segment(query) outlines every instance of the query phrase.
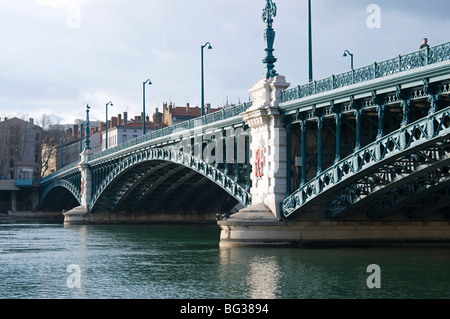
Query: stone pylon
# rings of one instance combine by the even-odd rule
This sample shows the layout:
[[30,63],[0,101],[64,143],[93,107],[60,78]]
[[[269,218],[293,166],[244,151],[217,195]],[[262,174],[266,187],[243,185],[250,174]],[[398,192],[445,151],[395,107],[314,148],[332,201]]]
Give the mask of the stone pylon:
[[81,154],[81,160],[78,166],[81,172],[81,206],[85,208],[86,212],[88,212],[89,208],[88,206],[92,198],[92,177],[91,170],[89,164],[89,158],[93,152],[91,149],[85,149]]
[[281,101],[281,92],[291,86],[286,81],[284,76],[277,76],[262,79],[249,91],[253,98],[253,106],[241,115],[246,123],[251,129],[250,160],[252,167],[252,186],[250,192],[252,196],[252,206],[244,209],[224,220],[219,220],[218,225],[222,228],[220,247],[285,244],[284,233],[278,230],[285,224],[281,221],[281,204],[285,197],[287,182],[287,170],[286,166],[287,158],[287,133],[278,107]]
[[286,129],[282,121],[282,117],[278,108],[281,101],[281,92],[291,86],[286,81],[284,76],[278,76],[270,78],[265,78],[258,82],[249,92],[253,97],[253,104],[251,108],[241,115],[251,129],[252,138],[250,147],[251,151],[250,163],[252,164],[253,172],[251,176],[252,182],[251,192],[253,205],[265,204],[276,218],[280,218],[280,203],[284,200],[286,192],[286,162],[287,160]]
[[84,149],[81,154],[81,160],[78,165],[78,167],[81,172],[81,205],[69,211],[62,213],[65,217],[64,224],[81,224],[90,222],[89,213],[89,204],[92,198],[92,177],[91,170],[89,164],[89,158],[94,152],[90,149]]

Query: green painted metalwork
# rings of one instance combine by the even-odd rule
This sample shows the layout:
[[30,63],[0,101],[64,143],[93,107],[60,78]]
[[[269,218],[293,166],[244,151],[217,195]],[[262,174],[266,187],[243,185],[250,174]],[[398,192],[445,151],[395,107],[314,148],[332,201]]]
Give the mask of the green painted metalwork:
[[356,136],[355,151],[358,151],[361,147],[362,142],[361,144],[362,139],[361,135],[362,127],[362,119],[363,113],[362,115],[362,110],[358,108],[354,110],[356,125]]
[[307,171],[307,125],[305,120],[304,120],[300,122],[302,134],[301,135],[302,162],[301,175],[301,185],[302,187],[305,183],[306,185]]
[[[402,163],[401,158],[405,158],[406,164],[395,167],[390,173],[405,174],[405,170],[399,171],[398,167],[414,166],[414,157],[410,156],[414,151],[429,147],[434,147],[440,141],[450,138],[450,106],[436,113],[399,129],[370,144],[332,166],[304,185],[282,203],[283,216],[289,217],[300,211],[307,206],[328,196],[337,189],[350,190],[355,197],[362,191],[350,187],[363,178],[372,182],[380,180],[380,176],[367,179],[371,171],[375,173],[392,163]],[[332,216],[337,217],[340,211],[335,211]],[[422,156],[427,159],[431,157],[430,155]],[[380,183],[390,184],[384,180]]]
[[154,131],[121,144],[117,146],[91,156],[91,160],[99,159],[110,154],[113,154],[134,146],[149,142],[155,139],[171,135],[176,133],[181,135],[185,131],[200,128],[206,125],[218,123],[221,121],[234,118],[242,122],[241,114],[251,107],[252,103],[249,102],[217,112],[177,124]]
[[355,69],[354,68],[354,55],[347,50],[345,50],[343,56],[343,57],[347,57],[349,54],[351,58],[351,70]]
[[106,102],[106,113],[105,136],[105,149],[108,149],[108,106],[113,106],[113,104],[110,100],[107,104]]
[[191,169],[196,173],[204,176],[221,187],[241,203],[246,206],[251,205],[251,196],[245,188],[234,181],[234,178],[228,177],[225,173],[197,158],[185,153],[173,150],[158,148],[143,148],[142,150],[134,152],[125,157],[116,165],[102,181],[94,194],[91,202],[89,205],[89,210],[93,209],[107,187],[119,176],[124,172],[128,170],[132,167],[150,161],[162,161],[171,162]]
[[143,82],[143,120],[142,118],[143,126],[143,135],[147,134],[146,133],[146,111],[145,107],[146,97],[146,92],[145,88],[147,84],[150,85],[152,85],[152,82],[148,78],[145,82]]
[[291,144],[291,123],[287,123],[286,126],[286,133],[287,137],[286,141],[287,151],[286,149],[287,154],[286,169],[287,176],[286,177],[286,197],[290,195],[291,193],[291,167],[292,163]]
[[324,79],[283,91],[281,97],[282,103],[288,102],[336,89],[346,87],[354,84],[366,82],[371,80],[383,78],[401,72],[414,69],[441,62],[450,60],[450,41],[443,44],[413,52],[408,54],[353,70]]
[[262,20],[267,26],[265,32],[266,50],[265,48],[266,53],[266,57],[263,59],[263,63],[266,64],[266,78],[274,77],[278,75],[274,67],[274,63],[278,60],[273,56],[274,49],[273,47],[275,39],[275,32],[272,26],[273,22],[273,18],[277,16],[277,7],[273,0],[266,0],[266,6],[263,11],[262,16]]
[[90,126],[89,117],[90,107],[88,104],[86,107],[86,125],[85,123],[86,137],[85,148],[86,150],[90,150]]
[[[146,158],[150,161],[158,159],[170,162],[174,158],[175,150],[161,151],[161,145],[157,146],[154,141],[171,136],[177,137],[168,139],[168,147],[176,147],[181,138],[190,139],[192,146],[200,145],[206,143],[204,139],[200,141],[193,137],[206,128],[222,132],[223,138],[226,137],[226,131],[224,127],[243,125],[240,114],[246,111],[252,104],[245,103],[224,110],[156,131],[154,131],[118,146],[90,156],[90,165],[92,180],[92,193],[95,194],[99,192],[112,181],[110,176],[114,176],[125,167],[131,168],[137,162],[130,159],[136,156],[141,163]],[[195,164],[192,169],[198,174],[204,175],[221,187],[240,201],[247,204],[251,202],[249,194],[251,186],[251,167],[249,163],[250,153],[250,136],[245,135],[245,152],[235,155],[246,159],[244,163],[237,164],[233,160],[233,165],[227,162],[212,166],[208,165],[199,159],[194,159],[194,153],[185,156],[190,157],[190,162]],[[76,190],[81,193],[81,175],[77,162],[68,166],[41,180],[41,184],[46,193],[59,186],[66,188],[78,198]],[[135,187],[145,187],[145,183],[140,186],[132,184],[123,185],[117,188],[117,194],[108,200],[112,203],[118,202],[127,188],[131,189]],[[147,155],[152,148],[156,152],[166,152],[167,157],[156,155],[151,158]],[[45,196],[40,198],[45,201]],[[227,147],[235,147],[234,144]],[[194,152],[194,146],[190,150]],[[240,143],[244,143],[243,138]]]
[[313,82],[313,61],[312,42],[312,27],[311,0],[308,0],[308,36],[309,40],[308,43],[309,63],[309,82]]
[[201,46],[201,116],[204,116],[205,114],[205,107],[204,88],[204,48],[208,46],[208,50],[212,50],[212,47],[210,43],[208,41],[206,44]]
[[335,114],[336,128],[336,155],[335,162],[339,162],[341,160],[341,156],[342,134],[342,114],[338,112],[338,113]]
[[323,142],[323,130],[324,122],[323,124],[324,119],[321,116],[317,118],[318,136],[318,157],[317,174],[319,174],[322,172],[323,168],[324,161],[323,160],[323,153],[324,149]]
[[77,183],[76,180],[81,178],[81,174],[80,176],[76,176],[75,178],[61,179],[56,180],[51,183],[44,185],[40,196],[40,203],[43,203],[45,199],[50,192],[51,191],[58,187],[61,187],[66,189],[75,197],[77,201],[81,204],[81,190],[80,183]]

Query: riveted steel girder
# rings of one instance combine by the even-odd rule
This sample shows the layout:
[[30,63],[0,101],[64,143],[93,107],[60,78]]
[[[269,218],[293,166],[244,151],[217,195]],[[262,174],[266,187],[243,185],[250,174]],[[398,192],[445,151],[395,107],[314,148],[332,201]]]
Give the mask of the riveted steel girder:
[[343,207],[347,207],[359,202],[368,201],[368,197],[375,198],[375,194],[383,191],[387,192],[395,185],[399,186],[414,181],[414,178],[420,175],[426,175],[429,171],[433,171],[448,167],[447,159],[449,150],[450,128],[450,106],[427,117],[401,128],[370,144],[337,163],[304,185],[283,202],[282,209],[285,217],[289,217],[307,210],[311,206],[325,203],[325,207],[340,207],[331,213],[332,217],[337,217],[344,211]]

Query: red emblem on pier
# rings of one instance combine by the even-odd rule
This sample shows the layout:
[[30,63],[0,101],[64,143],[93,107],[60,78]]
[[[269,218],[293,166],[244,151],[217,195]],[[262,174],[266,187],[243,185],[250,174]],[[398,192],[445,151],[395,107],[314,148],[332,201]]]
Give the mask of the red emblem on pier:
[[255,165],[256,171],[255,169],[255,174],[257,178],[262,178],[264,175],[263,168],[265,164],[265,156],[266,150],[265,148],[261,148],[256,150],[256,156]]

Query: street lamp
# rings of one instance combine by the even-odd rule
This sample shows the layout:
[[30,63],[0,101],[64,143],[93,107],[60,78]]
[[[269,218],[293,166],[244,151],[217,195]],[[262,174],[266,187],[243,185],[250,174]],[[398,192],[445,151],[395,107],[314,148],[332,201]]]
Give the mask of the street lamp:
[[309,0],[308,3],[308,28],[309,48],[309,82],[313,82],[313,65],[312,58],[313,60],[312,45],[312,25],[311,4],[311,0]]
[[146,120],[145,103],[145,88],[146,84],[151,85],[152,85],[152,83],[149,78],[147,81],[143,82],[143,135],[147,134],[146,133]]
[[105,146],[106,151],[108,148],[108,106],[113,106],[113,103],[111,101],[106,104],[106,129]]
[[351,58],[351,67],[352,71],[354,69],[353,60],[353,54],[351,53],[347,50],[345,50],[343,56],[343,57],[347,57],[349,54]]
[[204,75],[203,56],[203,50],[207,45],[209,50],[213,49],[212,48],[211,44],[208,42],[206,44],[201,46],[201,91],[202,89],[201,96],[201,116],[203,116],[205,115],[204,108],[205,104],[204,97]]

